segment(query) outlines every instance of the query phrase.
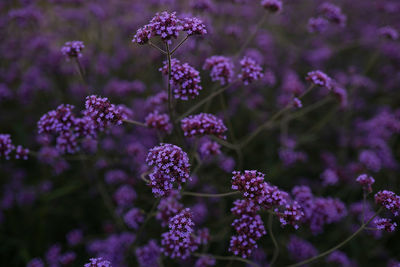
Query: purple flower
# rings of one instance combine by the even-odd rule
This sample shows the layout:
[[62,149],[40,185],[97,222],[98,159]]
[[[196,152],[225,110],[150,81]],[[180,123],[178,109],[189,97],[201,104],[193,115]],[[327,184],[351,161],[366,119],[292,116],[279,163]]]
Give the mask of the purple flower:
[[248,57],[244,57],[240,62],[241,68],[241,72],[238,77],[242,80],[245,85],[248,85],[253,82],[260,79],[263,75],[261,66],[254,60],[253,59]]
[[221,154],[221,149],[220,151],[221,146],[216,142],[206,139],[200,144],[199,148],[199,152],[202,157],[203,158],[208,159],[206,158],[210,158],[210,156],[213,156]]
[[203,21],[197,18],[193,17],[185,17],[182,21],[183,30],[190,36],[193,35],[204,35],[208,32],[207,31],[204,24],[203,25]]
[[25,148],[24,148],[20,145],[19,144],[16,148],[15,153],[15,157],[16,159],[20,159],[27,160],[28,158],[29,153],[29,149]]
[[30,260],[27,265],[26,267],[43,267],[45,266],[43,260],[39,258],[35,258],[31,260]]
[[168,114],[160,114],[157,110],[153,112],[148,114],[145,119],[145,121],[146,125],[150,128],[152,128],[168,133],[170,132],[172,128],[172,124],[170,123],[170,119]]
[[162,234],[162,238],[161,242],[162,246],[162,252],[167,256],[172,258],[176,258],[185,259],[189,257],[191,252],[195,251],[197,249],[198,245],[194,238],[193,234],[193,230],[194,224],[192,220],[192,215],[191,210],[187,208],[182,210],[176,215],[169,220],[169,231]]
[[168,197],[161,199],[159,204],[157,208],[156,219],[160,220],[162,226],[166,226],[168,223],[170,218],[174,216],[180,212],[183,208],[183,205],[178,201],[179,197],[178,192],[173,190],[174,191],[171,191]]
[[9,155],[14,149],[15,148],[13,144],[12,143],[11,136],[8,134],[0,134],[0,156],[6,158],[4,159],[9,159]]
[[344,253],[340,251],[333,251],[326,259],[326,261],[329,263],[334,263],[338,265],[339,266],[346,267],[350,267],[355,265],[352,265],[347,255]]
[[293,201],[293,203],[285,205],[283,212],[279,212],[276,208],[277,215],[280,221],[281,225],[281,226],[285,226],[289,224],[293,226],[296,230],[299,228],[298,224],[303,218],[304,214],[300,205],[295,201]]
[[255,170],[245,170],[243,173],[236,171],[233,172],[232,183],[232,189],[242,192],[244,197],[247,199],[250,199],[259,203],[263,198],[265,194],[266,185],[267,185],[264,181],[264,174]]
[[61,49],[62,54],[68,58],[78,58],[82,57],[82,51],[85,47],[82,41],[69,41],[71,42],[66,42],[62,48]]
[[105,180],[107,184],[115,184],[124,182],[128,180],[128,176],[123,170],[119,170],[117,169],[115,170],[110,170],[105,173]]
[[63,105],[58,106],[56,110],[52,110],[43,115],[40,119],[37,124],[38,128],[38,134],[47,133],[57,133],[57,134],[68,131],[74,125],[74,121],[75,117],[72,111],[75,107],[71,105],[67,105],[61,104]]
[[122,186],[118,188],[116,192],[114,194],[114,198],[118,206],[125,207],[131,205],[132,203],[136,198],[136,196],[137,196],[135,191],[131,186],[127,185],[122,185]]
[[214,266],[216,264],[216,260],[211,256],[201,256],[195,263],[194,267],[205,267]]
[[[173,88],[174,96],[176,99],[187,100],[190,98],[192,99],[199,95],[199,93],[202,89],[202,86],[200,85],[201,79],[198,71],[191,66],[187,63],[182,63],[177,59],[173,58],[171,61],[171,78],[170,83]],[[168,75],[168,62],[165,61],[163,67],[159,69],[164,75]]]
[[186,137],[213,135],[217,137],[222,139],[226,139],[225,131],[226,133],[227,128],[221,119],[211,114],[205,113],[201,113],[196,115],[191,115],[181,120],[181,127]]
[[377,229],[386,231],[387,232],[394,232],[397,226],[397,224],[396,222],[392,222],[392,220],[385,218],[374,219],[374,224],[375,224]]
[[211,70],[210,74],[212,81],[219,81],[221,85],[225,85],[231,82],[233,78],[234,74],[234,67],[233,63],[231,59],[223,56],[213,56],[206,59],[204,64],[203,67],[204,70]]
[[158,197],[168,194],[173,189],[173,184],[177,183],[178,188],[189,179],[190,166],[188,156],[180,147],[170,144],[162,144],[151,149],[150,150],[146,159],[146,163],[153,168],[153,172],[149,176],[150,180],[149,184],[152,188],[153,193]]
[[102,259],[104,258],[99,257],[101,258],[91,258],[89,263],[87,263],[83,266],[86,267],[112,267],[111,263],[109,261],[105,260]]
[[381,168],[382,167],[382,163],[380,159],[374,151],[370,150],[363,150],[359,155],[359,161],[368,169],[374,172],[378,172]]
[[160,248],[157,244],[155,240],[150,240],[145,246],[139,247],[135,250],[136,257],[140,267],[158,267],[159,265],[158,261],[161,253],[161,249]]
[[364,190],[369,193],[372,192],[372,184],[376,183],[375,182],[374,178],[371,176],[366,175],[368,174],[361,174],[356,180],[356,182],[363,186],[363,190]]
[[298,109],[303,107],[301,100],[297,98],[293,98],[293,104],[292,102],[293,107],[298,108]]
[[239,235],[237,236],[235,235],[231,237],[230,242],[229,251],[230,251],[236,256],[240,256],[243,258],[248,258],[257,247],[256,240],[252,239],[245,235]]
[[121,110],[117,108],[114,104],[111,104],[107,98],[103,98],[93,95],[86,97],[84,115],[91,118],[94,122],[98,130],[102,131],[112,125],[118,125],[122,124],[122,120],[126,118],[121,114]]
[[239,217],[243,215],[244,214],[251,215],[255,215],[260,208],[260,206],[258,205],[253,201],[249,199],[237,199],[239,200],[235,200],[233,209],[232,207],[231,210],[231,211],[235,216]]
[[380,35],[390,40],[397,40],[399,38],[399,34],[397,30],[390,26],[386,26],[379,29],[379,35]]
[[377,204],[384,207],[389,210],[397,217],[400,213],[400,196],[396,195],[393,191],[384,190],[376,193],[374,197]]
[[346,21],[347,19],[346,15],[344,15],[339,7],[333,4],[329,3],[325,2],[327,3],[322,3],[318,8],[318,12],[328,20],[333,23],[337,24],[342,27],[346,25]]
[[60,256],[60,262],[62,265],[66,265],[67,266],[72,264],[76,259],[76,253],[74,252],[67,252]]
[[140,209],[136,208],[131,208],[124,216],[124,220],[126,224],[129,228],[134,229],[138,229],[140,222],[141,224],[144,220],[144,216],[143,213]]
[[329,89],[329,90],[332,89],[332,81],[330,77],[326,74],[321,71],[317,70],[316,71],[312,71],[308,73],[305,79],[310,82],[317,86],[320,86]]
[[261,5],[266,9],[272,13],[280,12],[282,9],[282,2],[279,0],[261,0]]
[[314,246],[310,243],[305,240],[302,239],[293,235],[292,235],[289,240],[287,244],[287,248],[289,253],[289,256],[294,260],[298,262],[312,257],[317,255],[319,253],[318,252]]
[[81,229],[75,229],[67,233],[66,237],[67,241],[70,246],[74,246],[77,245],[83,241],[83,233]]
[[325,18],[319,17],[315,17],[317,18],[311,18],[309,19],[307,28],[310,33],[320,33],[325,32],[328,26],[328,22]]
[[324,182],[322,182],[324,186],[330,185],[334,185],[338,183],[339,179],[339,178],[335,170],[330,169],[326,169],[321,175],[322,181]]
[[258,215],[252,215],[242,214],[240,218],[234,220],[232,224],[232,225],[239,236],[246,236],[246,237],[251,239],[256,240],[260,239],[262,236],[266,234],[266,233],[263,222],[260,216]]

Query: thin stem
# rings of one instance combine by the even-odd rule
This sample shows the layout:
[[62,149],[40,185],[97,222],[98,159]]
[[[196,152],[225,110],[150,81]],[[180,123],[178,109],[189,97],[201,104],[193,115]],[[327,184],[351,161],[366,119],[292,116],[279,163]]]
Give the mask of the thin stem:
[[265,21],[268,15],[268,12],[265,12],[263,16],[260,20],[256,26],[255,30],[253,32],[247,39],[243,44],[239,50],[235,55],[235,58],[241,55],[241,54],[244,50],[254,38],[257,33],[259,29]]
[[235,81],[225,86],[210,94],[206,97],[193,106],[187,111],[183,114],[177,118],[176,122],[178,122],[182,119],[186,117],[191,114],[203,105],[226,90],[236,82],[239,80],[235,80]]
[[243,258],[232,256],[221,256],[209,254],[207,254],[193,253],[192,255],[196,257],[200,257],[207,256],[212,257],[218,260],[229,261],[240,261],[248,264],[255,267],[260,267],[260,265],[254,262]]
[[189,38],[189,35],[187,35],[175,48],[171,51],[171,55],[173,55],[176,50]]
[[303,261],[299,262],[295,264],[289,265],[286,267],[292,267],[301,266],[307,264],[323,257],[329,254],[338,249],[346,244],[354,238],[367,227],[367,226],[375,217],[379,215],[379,214],[382,210],[382,208],[380,208],[375,214],[375,215],[370,218],[367,222],[361,225],[359,229],[343,241],[337,245],[333,247],[318,255]]
[[223,197],[239,194],[241,193],[237,191],[234,192],[230,192],[217,194],[206,193],[203,193],[191,192],[185,191],[180,193],[183,195],[184,195],[200,197],[212,198],[217,197]]
[[210,138],[222,145],[230,149],[235,150],[238,148],[238,145],[233,144],[221,139],[214,136],[210,136],[212,137]]
[[140,126],[145,127],[146,127],[148,126],[144,123],[138,121],[126,119],[122,121],[124,122]]
[[279,255],[279,246],[277,241],[273,233],[272,222],[273,224],[273,213],[269,213],[268,218],[268,231],[274,245],[275,249],[273,253],[273,257],[272,258],[269,266],[272,267],[273,265],[276,261]]
[[166,55],[168,53],[156,45],[154,44],[149,40],[149,42],[148,42],[150,46],[156,49],[162,53]]
[[145,178],[150,172],[145,172],[141,174],[140,177],[142,180],[149,184],[151,182],[149,180]]
[[172,69],[171,64],[171,55],[168,42],[167,44],[166,42],[167,57],[168,65],[168,86],[167,84],[168,90],[168,108],[170,117],[172,122],[174,122],[173,113],[173,107],[172,103],[173,99],[171,85],[171,80],[172,76],[171,69]]
[[82,81],[85,86],[86,93],[89,94],[89,89],[88,91],[87,83],[85,78],[85,74],[82,66],[79,60],[76,56],[75,61],[77,65],[79,75]]

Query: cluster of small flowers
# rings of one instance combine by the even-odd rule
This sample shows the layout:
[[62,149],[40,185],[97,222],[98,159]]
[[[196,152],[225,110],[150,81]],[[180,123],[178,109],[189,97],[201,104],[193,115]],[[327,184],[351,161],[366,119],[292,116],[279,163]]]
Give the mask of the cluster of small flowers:
[[[202,86],[200,85],[201,79],[198,71],[191,66],[187,63],[182,64],[179,60],[175,58],[171,60],[171,78],[170,83],[173,87],[174,97],[178,99],[184,100],[188,100],[190,98],[194,98],[200,94],[198,93],[202,90]],[[164,66],[159,69],[164,75],[168,75],[168,62],[164,62]]]
[[83,42],[81,41],[69,41],[71,42],[66,42],[62,48],[61,49],[62,54],[68,58],[69,59],[74,58],[78,58],[82,57],[82,51],[85,47]]
[[317,70],[316,71],[312,71],[307,74],[306,79],[308,81],[317,86],[320,86],[329,89],[329,90],[332,89],[332,80],[328,75],[321,71]]
[[216,264],[216,260],[213,257],[209,256],[201,256],[196,262],[194,266],[197,267],[205,267],[214,266]]
[[112,125],[121,125],[123,120],[126,119],[121,109],[113,104],[111,104],[107,98],[103,98],[93,95],[86,97],[84,115],[92,119],[95,124],[97,130],[102,131]]
[[135,200],[137,196],[136,192],[133,188],[133,187],[127,184],[123,184],[125,185],[120,186],[115,192],[113,196],[115,201],[119,207],[126,207],[130,205]]
[[7,134],[0,134],[0,158],[3,157],[7,160],[10,158],[10,154],[14,151],[15,151],[15,158],[18,159],[28,160],[29,149],[23,147],[19,145],[15,147],[12,142],[11,135]]
[[233,78],[234,74],[234,66],[232,60],[226,57],[222,56],[213,56],[206,59],[204,64],[203,67],[204,70],[210,70],[210,74],[212,81],[219,81],[221,85],[225,85],[231,82]]
[[178,191],[174,190],[172,190],[167,197],[161,199],[159,204],[157,208],[156,219],[161,221],[161,224],[164,228],[164,226],[168,225],[169,219],[177,214],[183,209],[183,205],[178,201],[180,197]]
[[161,250],[155,240],[151,240],[144,246],[140,247],[135,250],[136,257],[140,267],[158,267],[159,265],[158,261],[161,253]]
[[87,263],[83,266],[86,267],[112,267],[111,263],[109,261],[105,260],[102,259],[104,258],[91,258],[89,263]]
[[212,135],[222,139],[226,139],[225,131],[226,133],[227,128],[221,119],[211,114],[207,113],[201,113],[196,115],[191,115],[181,120],[181,127],[186,137],[201,136],[208,135]]
[[330,3],[324,3],[319,6],[318,10],[319,16],[314,18],[310,18],[308,22],[308,31],[311,33],[321,33],[326,31],[329,25],[329,23],[331,23],[344,27],[346,23],[347,18],[342,12],[340,8]]
[[369,193],[372,192],[372,184],[376,183],[375,182],[374,178],[371,176],[366,175],[368,174],[361,174],[356,180],[356,182],[363,186],[363,190],[364,190]]
[[150,113],[146,116],[145,121],[146,125],[150,128],[152,128],[168,133],[172,130],[172,124],[170,123],[170,119],[168,114],[160,114],[157,110],[155,111]]
[[347,210],[344,204],[339,199],[325,198],[320,197],[318,198],[314,197],[309,187],[307,186],[295,186],[292,190],[292,192],[294,199],[301,207],[304,214],[302,221],[310,226],[311,231],[315,234],[321,233],[325,224],[337,222],[343,218],[347,214]]
[[140,222],[141,224],[144,220],[144,215],[142,211],[140,209],[136,208],[131,208],[124,216],[124,220],[126,224],[129,228],[134,229],[138,229]]
[[[35,258],[29,261],[27,265],[27,267],[34,267],[55,266],[73,266],[77,256],[75,252],[71,251],[68,251],[64,253],[62,253],[62,249],[60,245],[59,244],[55,244],[51,246],[50,246],[45,255],[45,259],[47,264],[45,265],[44,261],[40,258]],[[108,267],[112,267],[110,266],[105,266]]]
[[292,201],[294,202],[290,204],[286,204],[284,210],[281,212],[279,212],[277,207],[275,211],[279,219],[282,226],[285,226],[289,224],[293,226],[296,229],[300,228],[299,227],[298,223],[300,223],[304,217],[304,213],[301,206],[295,201]]
[[261,5],[266,9],[272,13],[280,12],[282,9],[282,2],[279,0],[261,0]]
[[261,66],[253,59],[248,57],[244,57],[240,62],[241,68],[241,72],[238,77],[242,80],[245,85],[248,85],[254,81],[259,80],[263,75]]
[[234,206],[231,210],[232,213],[239,218],[234,220],[232,225],[237,233],[238,234],[231,237],[229,250],[235,255],[239,255],[244,258],[248,258],[257,247],[256,241],[266,234],[264,226],[260,216],[255,213],[259,210],[259,205],[255,204],[254,200],[248,199],[242,199],[234,201]]
[[386,231],[387,232],[394,232],[397,226],[397,224],[396,222],[392,222],[392,220],[385,218],[374,219],[374,224],[375,224],[377,229]]
[[396,195],[394,192],[386,190],[382,190],[384,191],[380,191],[375,194],[375,201],[377,204],[382,206],[391,211],[395,216],[399,216],[400,212],[400,196]]
[[317,255],[318,253],[317,249],[310,243],[294,235],[292,235],[289,240],[287,244],[287,248],[290,256],[293,260],[298,261],[302,261]]
[[152,191],[155,196],[159,197],[167,195],[172,189],[175,182],[178,186],[178,188],[189,179],[189,170],[190,166],[187,154],[178,146],[170,144],[162,144],[151,149],[150,150],[146,159],[146,163],[153,168],[153,172],[149,175],[150,181],[149,185],[152,187]]
[[233,172],[232,183],[232,189],[237,190],[243,193],[244,198],[252,200],[259,204],[261,203],[265,194],[265,190],[266,184],[264,181],[264,174],[255,170],[245,170],[243,174],[241,172],[235,171]]
[[194,224],[192,220],[192,214],[189,208],[185,208],[176,215],[169,220],[169,231],[162,234],[162,238],[161,243],[162,247],[161,249],[164,254],[172,258],[176,258],[185,259],[189,257],[191,252],[195,251],[197,249],[198,245],[193,235],[194,231],[193,228]]
[[390,26],[384,26],[379,29],[379,35],[380,35],[390,40],[397,40],[399,38],[399,34],[397,30]]
[[208,159],[206,158],[210,158],[210,156],[220,155],[221,153],[221,149],[220,151],[221,146],[216,142],[212,141],[208,139],[204,139],[206,140],[202,141],[199,147],[199,152],[202,157],[203,158]]
[[203,35],[207,33],[205,26],[201,20],[197,18],[188,17],[181,19],[176,16],[176,12],[171,13],[164,11],[165,12],[158,13],[151,19],[150,23],[137,30],[136,34],[133,38],[132,42],[140,44],[146,44],[152,37],[159,36],[165,43],[171,44],[171,39],[176,39],[181,31],[185,31],[189,35]]

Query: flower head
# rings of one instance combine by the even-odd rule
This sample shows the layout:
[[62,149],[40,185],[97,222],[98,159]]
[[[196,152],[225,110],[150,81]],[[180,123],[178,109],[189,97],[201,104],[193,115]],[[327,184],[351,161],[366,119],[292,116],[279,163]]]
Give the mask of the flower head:
[[356,182],[363,186],[363,189],[368,192],[372,192],[372,184],[376,183],[375,182],[374,178],[371,176],[366,175],[368,174],[361,174],[356,180]]
[[234,66],[232,60],[226,57],[222,56],[213,56],[211,57],[206,59],[205,64],[204,62],[203,69],[206,70],[210,70],[211,72],[210,74],[212,81],[219,81],[221,85],[225,85],[231,82],[233,78],[234,74]]
[[384,190],[376,193],[374,197],[375,197],[375,201],[377,204],[382,206],[389,210],[397,217],[400,213],[400,196],[396,195],[393,191]]
[[181,127],[184,132],[185,137],[212,135],[222,139],[226,139],[225,131],[226,133],[227,128],[221,119],[211,114],[205,113],[201,113],[196,115],[191,115],[181,120]]
[[61,49],[62,54],[68,58],[78,58],[82,57],[82,53],[81,53],[85,46],[84,45],[82,41],[69,41],[71,42],[66,42],[62,48]]
[[4,157],[5,159],[9,159],[9,155],[14,149],[15,148],[13,144],[12,143],[11,136],[8,134],[0,134],[0,157]]
[[[201,79],[198,71],[191,66],[187,63],[182,63],[176,59],[171,59],[171,78],[170,82],[173,87],[174,97],[178,99],[185,100],[192,99],[199,95],[199,93],[202,89],[202,86],[200,85]],[[164,62],[164,66],[160,70],[164,75],[168,75],[168,62]]]
[[282,2],[279,0],[262,0],[261,3],[262,6],[266,9],[272,13],[280,12],[282,9]]
[[397,40],[399,38],[399,34],[397,30],[390,26],[386,26],[379,29],[379,35],[380,35],[390,40]]
[[158,260],[160,256],[161,252],[161,250],[155,240],[150,240],[146,245],[141,247],[137,248],[135,252],[138,262],[141,267],[158,267],[159,265]]
[[242,80],[245,85],[248,85],[254,81],[259,80],[263,75],[261,66],[254,60],[253,59],[248,57],[244,57],[240,62],[241,68],[241,72],[238,77]]
[[182,22],[183,29],[189,36],[194,35],[205,35],[207,32],[205,25],[204,26],[203,21],[195,17],[185,17]]
[[84,267],[112,267],[110,262],[106,260],[103,260],[103,258],[94,258],[90,259],[90,262],[85,264]]
[[170,118],[168,114],[160,114],[157,110],[155,111],[150,113],[146,116],[145,121],[146,125],[150,128],[152,128],[168,133],[170,132],[172,128],[172,124],[170,122]]
[[328,89],[332,89],[332,81],[330,77],[326,74],[321,71],[317,70],[316,71],[312,71],[307,74],[306,79],[308,81],[309,81],[315,85],[318,86],[324,87]]
[[392,222],[392,220],[385,218],[379,218],[374,220],[374,224],[375,224],[377,229],[386,231],[387,232],[394,232],[397,226],[397,224],[396,222]]

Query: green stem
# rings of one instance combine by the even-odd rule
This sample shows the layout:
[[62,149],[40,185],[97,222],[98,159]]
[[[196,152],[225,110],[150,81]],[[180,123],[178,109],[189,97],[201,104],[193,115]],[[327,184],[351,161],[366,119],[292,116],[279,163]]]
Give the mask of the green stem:
[[145,127],[146,127],[148,126],[144,123],[132,120],[126,119],[122,121],[124,122],[140,126]]
[[166,43],[167,56],[168,66],[168,85],[167,83],[168,91],[168,108],[170,117],[172,122],[174,122],[173,111],[173,103],[172,105],[173,98],[171,86],[171,80],[172,76],[171,69],[172,69],[171,64],[171,55],[168,43]]
[[223,197],[239,194],[241,193],[237,191],[231,192],[217,194],[205,193],[189,192],[185,191],[180,193],[183,195],[184,195],[200,197],[212,198],[217,197]]
[[367,226],[375,217],[379,215],[379,214],[382,210],[382,208],[380,208],[375,214],[375,215],[370,218],[367,222],[361,225],[359,229],[343,241],[337,245],[333,247],[318,255],[303,261],[299,262],[295,264],[289,265],[286,267],[292,267],[301,266],[309,263],[319,259],[327,255],[340,248],[346,244],[354,238],[367,227]]
[[156,45],[154,44],[150,41],[148,42],[150,46],[156,49],[161,52],[161,53],[166,55],[168,53]]
[[206,97],[201,100],[187,111],[183,114],[177,118],[176,122],[178,122],[184,118],[191,114],[203,105],[226,90],[236,82],[239,80],[235,80],[235,81],[225,86],[210,94]]
[[189,35],[187,35],[175,48],[171,51],[171,55],[173,55],[176,50],[189,38]]
[[275,249],[273,253],[273,257],[272,258],[269,266],[272,267],[273,265],[276,261],[279,255],[279,246],[277,241],[273,233],[272,222],[273,224],[273,213],[269,213],[268,218],[268,233],[270,236],[274,245]]
[[255,267],[260,267],[260,265],[254,262],[243,258],[232,256],[222,256],[207,254],[193,253],[192,255],[196,257],[201,257],[206,256],[214,258],[218,260],[229,261],[240,261],[248,264]]

